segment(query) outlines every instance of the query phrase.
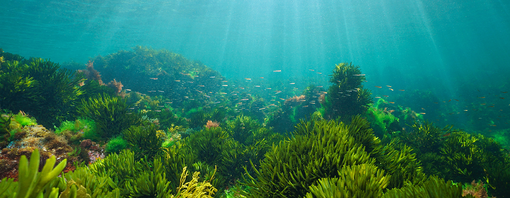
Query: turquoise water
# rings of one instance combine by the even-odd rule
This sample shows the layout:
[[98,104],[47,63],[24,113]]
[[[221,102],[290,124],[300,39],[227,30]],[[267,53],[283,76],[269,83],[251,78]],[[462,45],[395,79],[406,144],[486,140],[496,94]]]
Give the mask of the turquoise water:
[[[249,1],[213,0],[149,1],[127,0],[97,1],[93,0],[81,1],[32,0],[28,1],[3,0],[0,10],[0,47],[6,51],[28,57],[43,57],[59,63],[73,61],[85,64],[89,58],[130,49],[137,45],[169,50],[201,62],[231,79],[266,77],[266,79],[313,78],[325,83],[335,64],[342,62],[350,62],[360,66],[367,78],[366,87],[373,89],[374,96],[395,94],[385,88],[388,84],[396,90],[430,90],[442,101],[470,97],[474,98],[506,91],[507,77],[510,72],[510,2],[493,0],[405,1],[380,0],[312,1],[291,0],[269,1],[265,0]],[[279,74],[273,70],[283,70]],[[384,86],[380,90],[374,86]]]

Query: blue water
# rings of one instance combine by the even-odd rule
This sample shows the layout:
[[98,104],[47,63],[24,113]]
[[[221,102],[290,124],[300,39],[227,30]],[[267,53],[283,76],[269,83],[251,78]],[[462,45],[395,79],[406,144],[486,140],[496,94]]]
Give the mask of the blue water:
[[[367,87],[390,85],[398,89],[434,89],[438,95],[448,98],[456,98],[458,88],[468,83],[474,90],[507,82],[510,66],[510,1],[490,0],[430,0],[426,1],[416,0],[317,0],[313,1],[293,0],[171,0],[111,0],[107,1],[93,0],[1,0],[0,13],[0,46],[4,51],[19,54],[26,57],[42,57],[58,62],[75,61],[85,64],[89,58],[132,48],[137,45],[147,46],[157,49],[165,49],[182,54],[187,58],[200,61],[230,78],[252,78],[264,76],[270,78],[310,77],[327,79],[335,64],[342,62],[350,62],[361,66],[362,71],[367,74]],[[272,70],[283,70],[274,74]]]

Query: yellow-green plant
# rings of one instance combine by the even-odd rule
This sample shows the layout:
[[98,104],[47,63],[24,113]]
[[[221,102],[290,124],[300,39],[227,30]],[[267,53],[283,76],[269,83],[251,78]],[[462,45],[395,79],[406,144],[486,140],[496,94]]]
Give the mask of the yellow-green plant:
[[339,177],[331,178],[326,178],[320,179],[317,185],[310,186],[310,192],[305,196],[308,198],[331,198],[333,197],[338,198],[343,197],[347,198],[351,197],[378,198],[382,196],[385,189],[389,182],[389,177],[385,175],[383,170],[379,170],[377,166],[370,164],[363,164],[359,165],[347,166],[338,172]]
[[32,153],[29,163],[25,155],[21,156],[19,161],[18,178],[18,182],[15,182],[11,179],[3,179],[0,183],[0,197],[31,198],[42,197],[44,189],[52,191],[44,193],[51,198],[56,198],[58,195],[58,188],[46,189],[46,185],[55,179],[60,174],[67,164],[66,158],[55,167],[56,160],[55,156],[51,156],[46,162],[41,172],[38,172],[40,163],[40,154],[38,149],[35,149]]

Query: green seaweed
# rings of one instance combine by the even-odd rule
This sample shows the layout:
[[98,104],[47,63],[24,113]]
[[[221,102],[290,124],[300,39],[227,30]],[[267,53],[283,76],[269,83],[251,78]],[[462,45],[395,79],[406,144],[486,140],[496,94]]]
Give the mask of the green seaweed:
[[327,93],[326,102],[324,105],[325,110],[324,117],[334,119],[341,117],[348,119],[352,116],[364,113],[368,108],[368,104],[372,102],[371,93],[368,89],[363,88],[362,82],[366,80],[365,76],[361,74],[359,66],[355,66],[350,63],[341,63],[336,65],[330,80],[332,84],[329,88]]
[[[419,185],[427,178],[421,171],[420,163],[416,159],[410,148],[403,146],[398,147],[394,142],[387,144],[381,144],[379,139],[375,137],[369,123],[359,116],[354,116],[348,125],[334,120],[314,120],[307,122],[302,121],[297,125],[292,138],[286,141],[281,142],[266,153],[265,157],[257,168],[252,164],[255,173],[246,172],[245,184],[251,189],[245,194],[249,197],[302,197],[310,192],[309,186],[316,184],[321,178],[341,178],[339,173],[345,170],[351,174],[356,174],[344,168],[360,164],[376,165],[379,170],[386,172],[387,177],[384,185],[386,189],[401,188],[407,185]],[[364,185],[371,185],[362,181],[358,181]]]
[[30,113],[33,116],[38,118],[39,123],[46,127],[50,128],[71,117],[75,114],[75,107],[82,92],[78,84],[84,78],[80,75],[77,75],[72,71],[62,68],[56,63],[38,58],[31,58],[22,64],[16,61],[8,62],[5,66],[1,68],[0,77],[0,106],[13,112],[22,111]]
[[333,178],[325,178],[319,179],[318,184],[310,186],[310,192],[305,196],[308,198],[330,198],[334,197],[339,198],[344,197],[346,198],[351,197],[378,198],[382,196],[386,187],[389,182],[389,177],[385,175],[383,170],[379,170],[377,166],[370,164],[361,164],[357,165],[347,166],[340,170],[338,174],[340,176]]
[[78,113],[82,116],[92,120],[96,123],[96,132],[98,137],[107,138],[115,137],[120,134],[124,130],[128,128],[132,125],[136,125],[141,123],[141,118],[135,113],[128,111],[129,105],[127,105],[126,100],[118,97],[113,97],[106,94],[101,94],[87,100],[82,100],[82,103],[80,107],[78,107]]
[[157,126],[153,124],[147,124],[149,125],[137,126],[132,126],[123,132],[123,139],[125,139],[130,149],[135,152],[135,157],[137,160],[145,157],[152,162],[152,159],[162,152],[162,144],[164,141],[162,135],[159,135],[157,130],[158,130]]
[[[66,159],[63,160],[55,167],[56,159],[54,155],[47,159],[42,169],[39,173],[40,159],[40,154],[38,149],[36,149],[32,152],[29,163],[25,155],[22,155],[19,161],[18,176],[18,182],[15,182],[11,179],[3,179],[0,183],[0,197],[7,196],[5,197],[28,198],[42,197],[44,189],[52,189],[52,185],[47,186],[48,183],[52,183],[62,171],[65,167],[67,163]],[[58,188],[50,192],[46,190],[46,197],[56,198],[58,194]]]
[[125,139],[120,136],[117,136],[117,137],[110,139],[106,145],[105,151],[108,153],[117,153],[124,149],[125,149],[128,147],[128,143]]

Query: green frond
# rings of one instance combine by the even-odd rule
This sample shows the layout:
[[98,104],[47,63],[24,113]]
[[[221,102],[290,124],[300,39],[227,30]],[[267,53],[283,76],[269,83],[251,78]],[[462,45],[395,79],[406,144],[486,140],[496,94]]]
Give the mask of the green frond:
[[319,180],[317,185],[310,186],[310,192],[305,196],[309,198],[317,197],[315,198],[346,198],[357,197],[372,198],[370,197],[378,198],[383,195],[383,191],[389,183],[389,177],[384,175],[384,171],[377,168],[377,166],[370,164],[362,164],[360,165],[346,166],[338,172],[339,177],[331,178],[324,178]]

